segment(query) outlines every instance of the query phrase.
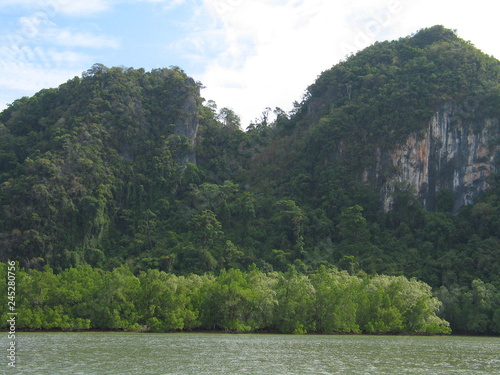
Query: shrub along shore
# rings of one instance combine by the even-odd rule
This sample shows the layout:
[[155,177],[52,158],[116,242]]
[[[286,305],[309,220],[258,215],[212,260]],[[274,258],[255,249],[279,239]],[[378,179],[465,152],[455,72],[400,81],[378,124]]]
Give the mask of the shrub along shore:
[[[253,265],[246,271],[235,269],[223,270],[217,275],[211,274],[179,276],[154,269],[142,271],[136,276],[126,265],[108,271],[84,265],[57,273],[47,266],[42,270],[18,270],[16,276],[16,294],[17,330],[104,330],[157,332],[190,331],[306,333],[431,334],[451,333],[449,323],[436,315],[443,304],[432,294],[430,286],[420,281],[401,276],[365,275],[358,276],[322,266],[316,272],[305,275],[291,266],[287,272],[262,272]],[[7,317],[7,293],[2,293],[2,323],[5,327]],[[7,265],[0,262],[0,272],[5,279],[7,273]]]

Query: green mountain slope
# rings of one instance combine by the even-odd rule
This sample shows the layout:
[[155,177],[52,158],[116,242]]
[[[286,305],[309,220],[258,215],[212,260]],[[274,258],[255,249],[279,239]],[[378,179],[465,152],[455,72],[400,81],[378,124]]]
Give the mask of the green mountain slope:
[[[123,252],[121,241],[140,243],[148,240],[134,237],[139,227],[148,225],[152,207],[160,208],[167,205],[182,180],[182,162],[191,152],[191,140],[178,134],[177,128],[184,127],[184,119],[195,116],[198,122],[204,121],[200,108],[199,86],[178,69],[163,69],[146,73],[142,70],[112,68],[96,65],[80,78],[75,78],[56,89],[44,90],[33,97],[18,100],[1,114],[1,181],[3,258],[15,256],[26,264],[46,262],[65,268],[83,261],[98,262],[108,256],[101,251],[105,249],[119,256],[128,256],[127,251]],[[195,100],[194,113],[186,113],[186,103]]]
[[[275,187],[278,194],[298,195],[290,190],[296,189],[296,180],[299,176],[307,185],[302,194],[314,200],[314,205],[323,204],[340,208],[346,204],[344,199],[339,203],[325,197],[337,190],[349,192],[350,197],[365,186],[377,188],[398,172],[392,162],[390,153],[414,134],[418,136],[427,129],[432,118],[445,104],[453,106],[450,122],[468,122],[465,127],[482,126],[476,122],[486,119],[495,119],[495,136],[498,137],[498,123],[500,103],[500,62],[482,53],[470,44],[458,38],[452,31],[437,26],[398,41],[377,43],[322,73],[314,84],[309,87],[306,97],[290,120],[278,121],[267,130],[276,139],[255,159],[253,179],[264,185]],[[363,196],[353,198],[360,203]],[[351,185],[363,182],[361,187]],[[363,206],[369,205],[365,198]],[[272,163],[266,162],[271,157]]]
[[[270,243],[268,247],[289,248],[288,259],[307,259],[308,264],[322,261],[353,264],[371,272],[398,273],[420,277],[434,285],[457,282],[468,282],[475,277],[485,277],[489,280],[497,278],[471,258],[475,245],[467,245],[475,235],[492,243],[498,258],[498,209],[495,190],[490,190],[488,210],[491,214],[483,223],[491,229],[479,235],[476,219],[471,218],[474,208],[468,207],[458,216],[449,215],[466,188],[459,183],[455,185],[453,176],[464,170],[484,170],[482,177],[468,176],[475,183],[494,188],[499,154],[499,61],[485,55],[449,30],[437,26],[398,41],[378,43],[362,51],[323,73],[309,89],[308,94],[290,119],[279,112],[276,122],[255,124],[249,129],[249,136],[260,148],[250,161],[248,179],[255,191],[293,202],[303,214],[303,220],[295,219],[302,224],[292,232],[300,235],[288,236],[289,244]],[[427,163],[428,184],[434,183],[434,191],[427,186],[428,195],[420,195],[400,171],[406,167],[395,163],[398,148],[406,149],[412,146],[407,140],[412,137],[426,145],[426,132],[435,133],[428,125],[437,112],[447,106],[453,109],[444,120],[435,120],[447,126],[454,139],[433,139],[440,146],[417,149],[402,156],[449,152],[446,157],[432,157],[402,161],[410,164]],[[484,152],[476,162],[467,165],[468,149],[481,148]],[[465,144],[478,133],[488,133],[484,144]],[[390,200],[392,210],[382,214],[383,199]],[[265,237],[271,239],[276,231],[273,227]],[[432,200],[433,213],[424,210]],[[457,253],[461,255],[451,262],[446,262]],[[452,150],[452,141],[460,146]],[[466,253],[467,265],[461,260]]]
[[[498,140],[498,126],[500,93],[498,60],[484,54],[443,27],[437,26],[400,40],[375,44],[321,74],[291,115],[277,109],[277,119],[269,123],[267,115],[243,133],[236,115],[229,109],[216,110],[214,103],[203,104],[199,85],[178,68],[149,71],[97,66],[55,89],[43,90],[31,98],[21,98],[0,114],[0,260],[19,259],[26,268],[39,268],[46,264],[58,270],[85,263],[109,269],[126,262],[136,271],[155,268],[178,274],[247,267],[254,262],[263,271],[275,270],[286,271],[291,263],[306,273],[325,263],[350,271],[418,277],[433,286],[468,285],[475,279],[498,284],[500,251],[498,182],[496,175]],[[472,136],[486,120],[497,132],[489,132],[489,161],[480,161],[486,171],[478,181],[489,190],[456,215],[451,215],[456,193],[436,183],[431,212],[422,200],[427,198],[397,178],[401,174],[391,155],[411,137],[426,131],[433,116],[449,103],[456,117],[448,122],[452,128],[456,122]],[[384,199],[390,199],[392,210],[384,211]],[[393,190],[384,195],[381,189],[388,186]]]

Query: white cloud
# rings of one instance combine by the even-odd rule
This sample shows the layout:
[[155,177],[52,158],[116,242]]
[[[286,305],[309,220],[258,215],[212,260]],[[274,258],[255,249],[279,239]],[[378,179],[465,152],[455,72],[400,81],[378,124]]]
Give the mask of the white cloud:
[[0,7],[16,6],[16,8],[23,7],[30,8],[39,12],[43,12],[51,16],[58,13],[75,16],[85,16],[101,12],[110,9],[110,0],[3,0]]
[[165,1],[159,0],[146,0],[149,1],[155,1],[166,2],[166,4],[163,8],[163,10],[168,11],[186,3],[186,0],[169,0]]
[[[219,48],[217,56],[206,61],[206,70],[198,77],[207,88],[202,94],[208,99],[214,99],[220,106],[228,106],[240,114],[244,126],[259,115],[265,107],[279,107],[290,111],[294,100],[300,100],[304,91],[320,73],[342,60],[347,54],[354,53],[372,44],[376,41],[397,39],[411,34],[422,28],[440,24],[450,28],[457,28],[459,35],[465,39],[482,40],[481,44],[475,43],[479,48],[485,48],[485,52],[499,56],[499,44],[495,37],[496,12],[483,13],[492,5],[486,0],[478,0],[472,8],[464,2],[424,0],[416,2],[412,0],[342,0],[338,1],[316,0],[281,1],[277,0],[202,0],[215,21],[210,26],[217,31]],[[485,28],[490,30],[491,39],[485,38]]]
[[86,16],[112,9],[113,7],[120,6],[125,6],[131,3],[151,3],[164,4],[164,9],[169,10],[187,2],[189,0],[3,0],[0,4],[0,8],[9,6],[24,7],[35,9],[39,11],[44,11],[48,13],[60,13],[73,16]]
[[0,92],[0,110],[4,109],[7,103],[11,102],[15,99],[24,96],[31,96],[43,88],[56,87],[67,80],[79,74],[83,71],[82,66],[88,66],[93,62],[91,57],[81,52],[45,48],[40,46],[20,45],[13,44],[9,45],[4,44],[0,48]]
[[169,6],[176,6],[186,2],[186,0],[129,0],[129,2],[140,3],[166,3],[168,7]]
[[[44,88],[57,87],[68,79],[81,74],[81,70],[74,70],[70,69],[62,70],[60,66],[56,68],[48,68],[42,64],[33,64],[17,63],[19,64],[7,66],[2,65],[2,73],[0,76],[0,85],[6,93],[18,93],[15,98],[28,95],[29,96]],[[0,103],[0,107],[4,107],[6,102]],[[9,95],[10,101],[13,97]],[[67,61],[67,57],[62,60]]]
[[97,48],[95,49],[108,48],[116,49],[121,45],[116,38],[112,38],[101,35],[96,35],[89,32],[82,32],[59,28],[42,13],[37,13],[29,16],[19,18],[19,29],[12,32],[9,36],[10,40],[17,44],[31,44],[35,43],[39,44],[45,42],[49,44],[53,44],[68,47]]
[[111,4],[109,0],[50,0],[54,3],[56,3],[55,7],[56,11],[66,14],[75,16],[79,16],[92,14],[101,12],[110,9]]
[[[2,89],[0,92],[0,110],[6,109],[7,104],[18,98],[25,96],[31,96],[40,90],[45,88],[56,87],[67,80],[75,76],[79,76],[82,70],[75,67],[75,59],[81,60],[85,56],[79,56],[71,54],[64,55],[60,53],[52,52],[46,53],[41,50],[29,50],[13,52],[20,58],[14,62],[14,60],[8,61],[4,60],[0,61],[0,86]],[[39,62],[30,61],[32,57],[36,57]],[[0,53],[5,52],[2,47]]]
[[[25,0],[16,0],[16,4],[31,8],[23,12],[28,14],[18,17],[18,27],[0,35],[0,110],[4,108],[8,102],[22,96],[30,96],[44,88],[57,86],[76,75],[80,75],[84,69],[94,63],[95,58],[86,53],[90,50],[101,49],[116,49],[120,45],[117,39],[84,31],[66,29],[58,27],[57,23],[59,15],[87,15],[91,13],[104,10],[109,2],[100,0],[47,0],[43,1]],[[8,6],[11,0],[6,0]]]
[[169,11],[176,8],[181,5],[185,4],[189,1],[187,0],[115,0],[118,2],[122,1],[130,3],[149,3],[164,4],[162,8],[165,11]]
[[242,2],[238,6],[236,0],[231,4],[218,0],[206,0],[207,5],[223,30],[226,48],[213,60],[209,62],[206,71],[200,78],[207,88],[203,95],[208,99],[214,99],[222,106],[229,106],[241,115],[244,127],[257,116],[268,106],[291,110],[293,101],[300,100],[304,91],[314,80],[321,71],[327,69],[341,57],[335,56],[336,45],[343,37],[343,16],[349,11],[347,2],[299,1],[289,2],[271,1],[262,1]]
[[[205,98],[215,100],[220,107],[227,106],[240,113],[244,127],[261,114],[265,107],[279,107],[291,111],[293,101],[300,100],[304,91],[320,73],[345,58],[346,54],[358,51],[379,40],[395,39],[409,35],[421,28],[438,24],[457,29],[459,36],[472,42],[487,53],[500,57],[500,46],[496,37],[497,14],[490,0],[476,0],[473,6],[466,2],[445,0],[251,0],[1,0],[0,9],[12,5],[25,11],[17,29],[10,32],[10,39],[0,35],[0,68],[0,79],[1,95],[5,95],[5,87],[49,87],[60,83],[89,66],[97,60],[95,53],[106,58],[107,49],[118,55],[117,50],[128,42],[121,34],[106,35],[79,28],[78,23],[62,27],[58,24],[64,18],[85,17],[109,10],[109,17],[115,16],[111,11],[120,9],[120,14],[128,16],[126,6],[139,2],[145,8],[169,10],[182,5],[191,7],[191,20],[165,18],[166,31],[169,23],[175,24],[175,34],[184,26],[185,33],[167,46],[169,56],[180,56],[199,73],[194,76],[208,88],[202,93]],[[104,30],[104,17],[95,16],[92,30]],[[149,51],[151,55],[145,54],[144,61],[160,61],[159,55],[165,51]],[[154,45],[158,45],[162,33],[143,36]],[[53,77],[49,82],[42,79]]]
[[398,21],[398,29],[402,32],[408,34],[421,28],[441,24],[448,28],[456,29],[458,36],[466,40],[470,40],[480,49],[484,52],[500,58],[500,43],[498,43],[498,32],[497,28],[499,7],[498,4],[489,0],[476,0],[472,3],[463,1],[454,2],[450,1],[421,0],[417,2],[408,0],[404,0],[405,5],[405,10]]
[[120,44],[116,39],[92,34],[87,32],[74,32],[67,30],[60,30],[54,29],[46,36],[55,44],[70,47],[97,48],[97,49],[104,48],[110,48],[114,49],[119,48]]
[[[27,85],[41,86],[36,81],[44,80],[44,74],[40,74],[37,80],[32,80],[31,77],[27,78],[23,71],[32,72],[42,72],[44,68],[48,71],[61,71],[63,76],[67,76],[66,71],[74,71],[75,65],[88,64],[91,60],[90,56],[80,52],[68,51],[60,51],[53,49],[47,49],[37,46],[33,47],[29,46],[22,46],[10,45],[10,46],[0,46],[0,56],[3,56],[0,60],[0,86],[3,87],[4,82],[10,82],[11,77],[16,77],[17,85],[8,88],[15,88],[19,86],[27,87]],[[26,84],[22,82],[26,80]]]

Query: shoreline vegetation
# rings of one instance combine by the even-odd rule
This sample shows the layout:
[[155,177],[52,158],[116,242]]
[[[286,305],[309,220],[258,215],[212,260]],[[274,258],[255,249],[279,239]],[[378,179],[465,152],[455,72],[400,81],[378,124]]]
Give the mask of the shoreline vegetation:
[[[0,113],[0,279],[0,326],[14,330],[97,330],[162,332],[212,330],[223,332],[337,333],[350,334],[500,334],[500,176],[495,166],[500,114],[500,62],[457,36],[454,31],[438,25],[397,40],[376,43],[323,72],[288,113],[279,108],[268,108],[245,129],[237,113],[202,97],[203,84],[192,79],[179,67],[146,70],[97,64],[62,85],[16,100]],[[447,128],[446,138],[432,137],[433,150],[443,150],[444,139],[451,140],[446,153],[430,151],[421,157],[420,140],[403,153],[397,164],[392,157],[427,133],[433,118]],[[415,185],[403,170],[416,170],[411,165],[420,165],[429,182]],[[459,183],[461,176],[471,176],[472,183]],[[479,183],[488,190],[479,194]]]
[[[262,272],[253,265],[246,271],[235,269],[223,270],[217,275],[211,274],[179,276],[154,269],[143,271],[136,275],[125,265],[108,271],[83,265],[56,273],[47,265],[43,270],[17,270],[17,281],[19,290],[16,307],[17,315],[16,327],[18,331],[43,330],[82,331],[88,330],[107,331],[182,332],[186,331],[291,333],[304,334],[309,332],[333,334],[450,334],[451,330],[448,322],[436,315],[443,304],[432,294],[431,287],[423,282],[402,276],[368,275],[358,276],[324,266],[309,275],[298,272],[293,265],[285,272]],[[2,322],[6,322],[5,300],[2,304]],[[0,263],[0,274],[6,274],[7,265]]]
[[[51,333],[94,333],[99,334],[114,333],[118,334],[122,333],[129,334],[172,334],[179,335],[199,334],[216,335],[218,334],[225,335],[298,335],[295,333],[288,333],[265,331],[252,331],[246,332],[232,331],[210,330],[176,331],[168,331],[158,332],[139,330],[126,331],[120,330],[95,330],[91,329],[85,330],[72,330],[51,329],[47,330],[21,330],[17,333],[32,333],[36,334]],[[305,333],[299,335],[314,336],[378,336],[385,337],[389,336],[400,337],[475,337],[496,338],[500,337],[500,334],[472,334],[450,333],[375,333],[371,334],[365,333],[343,333],[339,332],[327,333],[313,331]]]
[[327,333],[316,331],[309,331],[305,333],[286,332],[282,332],[263,329],[264,330],[244,331],[228,331],[213,329],[178,330],[160,331],[149,331],[145,327],[135,330],[107,329],[82,329],[78,330],[72,329],[53,328],[47,329],[20,329],[15,332],[24,334],[29,333],[39,334],[48,333],[73,333],[118,334],[122,333],[127,334],[170,334],[174,335],[191,334],[200,334],[215,335],[219,334],[226,335],[281,335],[285,336],[290,335],[323,336],[377,336],[386,337],[388,336],[401,337],[475,337],[496,338],[500,337],[500,333],[463,333],[450,331],[445,333],[428,333],[420,332],[416,333],[400,332],[393,333],[389,332],[387,333],[339,332],[333,332]]

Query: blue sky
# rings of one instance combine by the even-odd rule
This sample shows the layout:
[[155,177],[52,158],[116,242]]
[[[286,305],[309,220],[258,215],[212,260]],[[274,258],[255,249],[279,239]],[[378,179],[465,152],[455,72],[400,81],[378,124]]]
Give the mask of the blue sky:
[[150,69],[176,65],[206,86],[201,96],[215,101],[219,107],[229,107],[241,116],[244,128],[267,107],[280,107],[286,111],[292,110],[294,100],[300,101],[308,85],[312,84],[319,74],[350,54],[380,40],[390,40],[409,35],[424,27],[440,24],[457,31],[459,36],[471,42],[488,54],[500,57],[497,26],[499,6],[492,0],[463,1],[459,0],[183,0],[0,0],[0,110],[17,98],[32,95],[43,88],[55,87],[88,69],[96,62],[109,66],[121,66]]

